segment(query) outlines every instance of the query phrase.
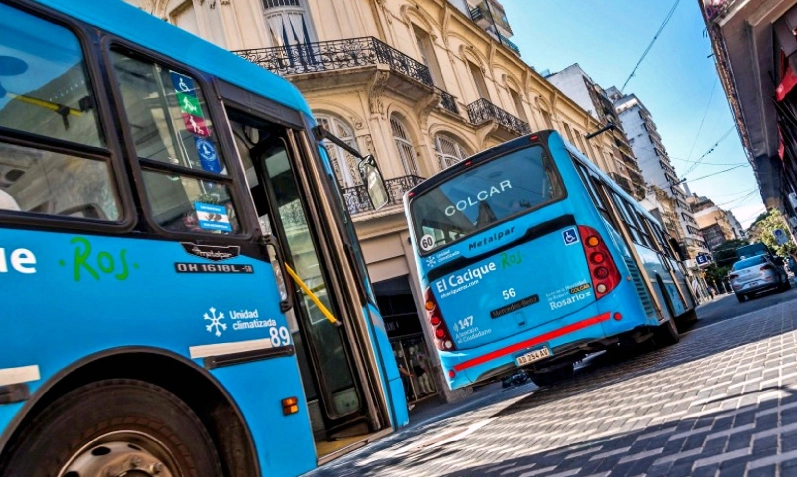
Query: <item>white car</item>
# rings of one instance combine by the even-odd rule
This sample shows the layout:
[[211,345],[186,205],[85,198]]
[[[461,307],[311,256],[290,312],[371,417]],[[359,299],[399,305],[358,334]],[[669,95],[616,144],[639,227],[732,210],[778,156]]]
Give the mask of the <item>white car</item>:
[[743,259],[735,263],[729,276],[732,288],[739,302],[743,302],[757,293],[769,290],[777,290],[782,291],[792,288],[788,276],[784,268],[768,255],[760,255]]

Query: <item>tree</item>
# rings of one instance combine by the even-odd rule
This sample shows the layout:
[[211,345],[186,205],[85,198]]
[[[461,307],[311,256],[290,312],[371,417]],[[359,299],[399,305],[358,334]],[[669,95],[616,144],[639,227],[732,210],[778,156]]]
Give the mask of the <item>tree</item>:
[[[797,247],[791,238],[789,227],[780,212],[777,209],[773,209],[763,217],[759,217],[750,227],[750,236],[755,237],[769,247],[777,256],[786,257],[791,253],[797,252]],[[780,229],[787,233],[790,240],[783,245],[779,245],[776,240],[773,233],[775,229]]]

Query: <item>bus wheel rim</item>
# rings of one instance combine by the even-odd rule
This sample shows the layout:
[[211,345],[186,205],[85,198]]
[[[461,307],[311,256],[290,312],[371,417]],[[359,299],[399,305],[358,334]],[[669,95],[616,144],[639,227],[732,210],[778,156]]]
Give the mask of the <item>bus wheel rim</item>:
[[180,477],[181,475],[173,455],[163,443],[148,433],[130,430],[108,432],[89,442],[76,451],[59,473],[57,477],[86,477],[90,476],[127,477]]

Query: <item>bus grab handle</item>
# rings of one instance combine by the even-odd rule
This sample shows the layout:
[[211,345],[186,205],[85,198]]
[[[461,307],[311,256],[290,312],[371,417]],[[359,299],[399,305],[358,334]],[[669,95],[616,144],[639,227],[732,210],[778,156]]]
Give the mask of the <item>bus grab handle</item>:
[[334,325],[338,327],[342,326],[341,322],[335,318],[332,314],[320,300],[318,297],[305,283],[287,263],[284,263],[285,268],[291,277],[302,290],[316,305],[325,317]]

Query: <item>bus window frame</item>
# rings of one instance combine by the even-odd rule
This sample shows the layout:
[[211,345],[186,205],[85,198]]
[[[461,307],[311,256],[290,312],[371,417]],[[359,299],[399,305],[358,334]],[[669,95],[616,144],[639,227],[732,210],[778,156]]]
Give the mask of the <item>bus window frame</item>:
[[[414,220],[413,209],[414,202],[425,195],[438,188],[441,184],[450,182],[460,175],[506,156],[522,149],[527,149],[539,146],[542,150],[542,158],[550,161],[554,167],[555,178],[562,193],[560,197],[536,204],[536,206],[518,212],[493,223],[473,233],[462,236],[451,242],[427,251],[417,248],[417,255],[423,258],[441,251],[487,231],[508,221],[516,219],[558,202],[565,200],[569,197],[569,193],[562,178],[560,168],[554,159],[547,143],[526,143],[491,157],[466,158],[445,170],[452,171],[452,175],[446,177],[444,181],[435,183],[422,193],[410,199],[408,206],[412,218],[411,227],[411,235],[417,238],[420,225]],[[476,155],[489,154],[489,150]]]
[[[226,243],[251,242],[261,235],[253,200],[247,189],[247,194],[241,189],[247,184],[240,159],[235,148],[229,125],[213,76],[117,36],[106,33],[102,39],[100,46],[110,86],[109,90],[121,131],[119,137],[135,187],[143,218],[152,233],[170,240],[197,240]],[[114,49],[119,53],[137,60],[149,62],[188,75],[197,82],[203,92],[218,144],[225,162],[228,174],[226,175],[172,165],[138,156],[121,91],[114,71],[111,53]],[[153,217],[153,211],[142,174],[145,170],[160,173],[172,172],[183,177],[212,180],[228,187],[240,229],[238,233],[218,234],[207,232],[171,231],[161,226]]]
[[42,6],[12,1],[5,5],[41,20],[66,29],[75,36],[80,46],[88,84],[87,88],[92,93],[99,131],[105,139],[105,148],[90,146],[15,129],[0,127],[4,143],[78,157],[84,160],[101,161],[108,165],[108,184],[116,200],[119,216],[116,221],[46,214],[23,211],[11,211],[0,209],[0,217],[4,222],[30,228],[38,228],[56,231],[86,231],[107,234],[123,234],[132,231],[137,222],[133,190],[129,183],[122,142],[116,133],[118,117],[111,108],[112,96],[106,82],[105,69],[101,64],[102,53],[97,45],[105,33],[82,22]]
[[580,176],[595,207],[603,217],[610,224],[616,229],[617,227],[615,218],[611,213],[598,192],[596,188],[596,181],[600,181],[600,179],[594,176],[592,172],[584,165],[581,162],[578,158],[568,151],[574,164],[578,174]]

